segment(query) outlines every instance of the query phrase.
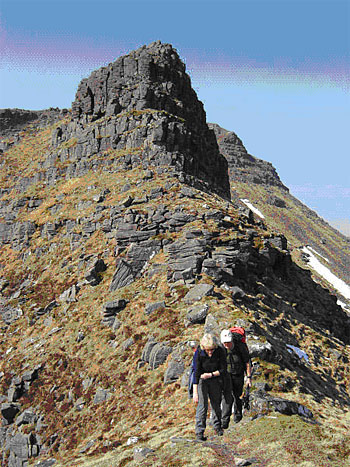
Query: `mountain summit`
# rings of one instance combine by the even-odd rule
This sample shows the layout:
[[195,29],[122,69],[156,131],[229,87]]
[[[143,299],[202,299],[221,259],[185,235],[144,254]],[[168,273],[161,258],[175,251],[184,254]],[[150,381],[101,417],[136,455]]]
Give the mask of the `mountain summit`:
[[[185,71],[185,66],[172,46],[158,41],[119,58],[108,66],[97,70],[79,84],[75,100],[72,105],[72,115],[76,124],[68,129],[69,137],[78,136],[78,149],[82,139],[94,138],[96,130],[101,139],[97,150],[127,148],[142,148],[140,158],[144,167],[149,163],[154,165],[174,167],[178,173],[183,172],[189,183],[204,187],[230,199],[230,192],[226,159],[220,154],[215,136],[206,123],[206,115],[202,105],[191,86],[190,78]],[[96,122],[93,130],[89,131],[90,122]]]

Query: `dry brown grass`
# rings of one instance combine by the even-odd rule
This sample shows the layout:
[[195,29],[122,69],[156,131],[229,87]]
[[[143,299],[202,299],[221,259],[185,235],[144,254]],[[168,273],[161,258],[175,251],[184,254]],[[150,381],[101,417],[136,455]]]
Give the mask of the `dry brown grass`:
[[[0,329],[0,353],[5,356],[0,363],[4,376],[0,381],[0,393],[6,394],[11,378],[40,363],[45,364],[39,378],[20,402],[23,409],[34,406],[38,413],[45,414],[46,428],[40,433],[44,442],[55,433],[60,432],[60,438],[51,446],[48,456],[55,456],[61,465],[101,466],[106,465],[134,466],[133,447],[125,446],[129,436],[138,436],[142,443],[155,449],[154,456],[144,460],[143,465],[204,465],[212,465],[219,460],[225,466],[225,456],[212,446],[189,443],[174,445],[168,440],[172,436],[193,437],[195,408],[178,382],[164,387],[163,380],[166,363],[151,372],[147,365],[137,369],[142,350],[150,335],[176,346],[201,337],[203,330],[202,324],[186,328],[183,323],[189,308],[182,300],[188,288],[183,284],[172,288],[166,279],[166,270],[150,277],[146,274],[130,285],[114,292],[108,291],[114,271],[116,242],[99,231],[83,241],[80,247],[72,251],[67,238],[59,234],[49,241],[36,233],[31,240],[32,255],[23,260],[20,252],[5,246],[0,250],[1,276],[11,279],[3,294],[7,296],[17,290],[24,278],[31,278],[33,285],[20,305],[25,315],[6,329]],[[320,427],[306,424],[295,417],[266,418],[239,425],[224,437],[224,443],[242,456],[257,457],[268,466],[294,466],[298,457],[306,467],[311,452],[318,465],[327,465],[329,455],[334,463],[345,462],[347,454],[347,411],[336,402],[326,399],[319,404],[310,396],[300,392],[298,383],[291,393],[278,393],[278,382],[282,376],[297,377],[295,372],[261,360],[261,373],[256,381],[268,381],[276,395],[297,400],[310,408],[321,423]],[[33,212],[22,211],[18,219],[31,221],[40,225],[60,219],[73,219],[93,213],[94,205],[81,212],[77,209],[78,202],[92,200],[93,196],[109,187],[110,191],[104,203],[109,206],[119,205],[126,196],[141,197],[152,190],[169,182],[174,183],[161,200],[173,210],[178,206],[198,217],[186,229],[203,228],[216,233],[216,243],[223,243],[245,234],[245,227],[239,226],[238,212],[215,195],[197,192],[198,199],[182,199],[179,194],[180,183],[166,174],[157,175],[145,184],[137,184],[144,174],[141,169],[115,173],[93,172],[72,180],[60,180],[55,186],[39,188],[44,203]],[[203,298],[221,327],[227,327],[240,318],[254,322],[257,309],[261,315],[260,326],[268,334],[272,324],[283,326],[283,318],[291,326],[300,346],[310,356],[310,369],[321,376],[334,375],[340,366],[334,349],[350,359],[349,350],[331,336],[318,333],[313,327],[298,322],[284,313],[261,293],[246,304],[233,303],[228,291],[216,289],[222,296]],[[78,303],[61,304],[48,315],[29,325],[36,307],[46,305],[71,285],[84,277],[84,268],[79,268],[82,254],[102,255],[108,267],[102,275],[102,281],[97,287],[83,286],[78,295]],[[20,176],[32,174],[46,157],[51,131],[45,130],[36,136],[31,136],[7,153],[8,162],[5,169],[8,178],[14,174],[11,164],[20,164]],[[103,303],[117,298],[124,298],[131,301],[119,315],[122,325],[115,333],[101,324]],[[233,218],[232,230],[219,228],[214,221],[203,222],[199,218],[206,210],[204,203],[211,209],[219,209]],[[146,304],[165,300],[166,308],[162,313],[148,316],[144,312]],[[111,398],[98,406],[92,403],[98,386],[110,392]],[[134,211],[145,212],[158,206],[160,199],[155,199],[132,207]],[[255,203],[265,193],[241,186],[242,193]],[[182,231],[163,234],[162,238],[175,240],[184,235]],[[150,263],[166,264],[166,255],[161,251]],[[81,456],[79,451],[91,439],[97,440],[88,452]],[[255,246],[258,250],[267,231],[259,229]],[[123,351],[122,344],[131,335],[136,342],[128,349]],[[282,220],[277,221],[271,207],[272,228],[280,230]],[[184,363],[190,364],[193,352],[188,348],[183,354]],[[347,385],[350,378],[350,369],[344,364],[343,380]],[[79,412],[74,405],[78,398],[85,400],[84,408]],[[49,208],[58,203],[62,204],[61,213],[53,213]],[[93,378],[93,384],[85,390],[82,383],[85,378]],[[126,195],[120,191],[127,181],[132,186]],[[15,200],[24,195],[13,191],[8,197]],[[35,257],[35,249],[48,248],[41,256]],[[317,358],[309,351],[322,348],[322,354]],[[78,332],[84,332],[84,340],[77,342]],[[211,279],[203,274],[201,281],[210,283]],[[274,298],[279,305],[281,297],[275,292]],[[297,246],[297,238],[290,239],[292,246]],[[19,304],[18,298],[10,302],[14,307]],[[110,150],[108,157],[118,157]],[[6,186],[11,188],[9,178]]]

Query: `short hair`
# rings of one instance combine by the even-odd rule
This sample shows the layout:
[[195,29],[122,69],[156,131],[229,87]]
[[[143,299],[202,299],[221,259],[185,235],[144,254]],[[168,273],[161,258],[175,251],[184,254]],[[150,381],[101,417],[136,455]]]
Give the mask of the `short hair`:
[[200,342],[201,349],[209,348],[213,348],[213,349],[217,348],[218,345],[215,336],[209,333],[205,333],[207,334],[204,334]]

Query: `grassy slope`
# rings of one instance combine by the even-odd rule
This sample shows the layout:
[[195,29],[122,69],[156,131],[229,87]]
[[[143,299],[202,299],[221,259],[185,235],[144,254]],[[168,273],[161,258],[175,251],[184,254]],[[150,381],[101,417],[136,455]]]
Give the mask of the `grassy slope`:
[[[40,413],[44,413],[46,426],[41,433],[44,441],[56,432],[60,433],[60,444],[54,442],[48,455],[56,457],[62,466],[84,466],[139,465],[133,458],[134,446],[125,446],[129,436],[138,436],[141,444],[156,450],[152,457],[143,461],[143,465],[232,465],[231,457],[255,457],[261,460],[261,466],[295,466],[296,456],[307,465],[343,465],[349,440],[346,427],[348,411],[327,398],[320,404],[298,391],[298,386],[289,394],[278,394],[278,380],[290,372],[262,361],[262,371],[258,380],[270,382],[275,394],[305,403],[314,413],[321,425],[307,425],[297,417],[264,418],[245,422],[229,430],[222,440],[211,435],[211,443],[199,446],[190,442],[171,443],[170,436],[193,438],[195,408],[178,382],[165,387],[163,383],[165,364],[150,372],[146,366],[136,371],[137,362],[150,334],[161,340],[169,340],[172,346],[200,337],[204,329],[200,324],[186,329],[182,323],[189,307],[181,300],[188,289],[185,285],[169,286],[164,273],[144,276],[129,286],[111,293],[109,287],[113,273],[115,241],[98,232],[89,237],[76,250],[71,251],[68,239],[59,233],[52,240],[45,239],[36,234],[31,241],[32,254],[23,261],[21,253],[6,246],[0,251],[1,275],[10,279],[11,283],[6,293],[16,290],[25,276],[31,278],[35,286],[26,291],[27,301],[23,306],[24,316],[8,328],[0,331],[0,354],[5,355],[0,364],[4,376],[0,382],[0,392],[5,394],[12,376],[41,363],[46,365],[27,395],[20,400],[22,408],[33,407]],[[111,173],[91,172],[77,180],[60,181],[54,186],[38,186],[20,194],[13,191],[5,196],[9,199],[18,199],[27,195],[38,195],[46,201],[34,212],[20,211],[17,219],[34,221],[39,224],[64,218],[75,218],[88,214],[77,210],[76,204],[83,199],[87,201],[107,187],[111,190],[105,202],[108,206],[119,205],[124,196],[120,189],[128,181],[132,186],[128,194],[141,197],[155,187],[170,181],[173,185],[161,202],[172,206],[182,205],[188,212],[202,214],[207,209],[203,204],[226,211],[226,204],[220,198],[197,192],[197,199],[183,200],[179,195],[180,183],[164,174],[140,185],[142,171],[135,169],[127,172]],[[80,254],[101,254],[108,266],[100,286],[82,288],[78,302],[68,305],[62,304],[32,325],[28,324],[37,306],[44,306],[84,275],[80,265]],[[16,174],[30,175],[46,157],[50,132],[46,130],[25,138],[5,155],[6,182],[10,188],[11,167],[16,167]],[[209,304],[212,313],[223,328],[238,318],[254,321],[254,310],[245,305],[234,305],[227,291],[220,289],[223,298],[209,297],[202,300]],[[119,315],[123,326],[115,333],[100,324],[102,304],[115,298],[126,298],[132,301]],[[311,361],[311,369],[322,374],[338,364],[333,354],[326,350],[320,361]],[[307,326],[302,326],[305,350],[311,343],[322,348],[327,340]],[[167,306],[161,315],[145,316],[145,304],[164,299]],[[103,404],[94,405],[92,401],[97,387],[111,390],[113,396]],[[211,221],[205,225],[198,220],[185,227],[216,230],[217,226]],[[140,211],[157,206],[159,199],[131,207]],[[126,351],[121,344],[131,335],[136,342]],[[164,264],[166,258],[161,251],[150,263]],[[272,306],[261,303],[261,310],[280,316]],[[334,341],[332,347],[350,357],[349,351]],[[94,379],[92,386],[84,390],[82,382],[87,377]],[[82,396],[85,408],[76,411],[75,402]],[[230,206],[228,214],[238,222],[238,212]],[[79,451],[91,440],[96,441],[83,455]],[[35,258],[34,251],[38,247],[47,249],[40,257]],[[63,206],[55,215],[49,208],[58,203]],[[182,356],[190,364],[191,352],[188,348]],[[20,427],[21,431],[28,433],[35,427],[28,425]],[[181,232],[166,234],[172,239],[182,236]],[[77,342],[78,332],[85,333],[85,340]],[[219,235],[228,239],[230,232],[223,231]],[[248,190],[245,196],[258,202]],[[11,298],[11,305],[16,306],[19,299]]]
[[[288,240],[288,245],[294,261],[302,267],[306,268],[305,263],[301,260],[299,247],[308,245],[330,261],[326,262],[322,257],[316,257],[338,277],[348,284],[350,283],[349,264],[350,264],[349,241],[346,237],[328,224],[314,212],[286,191],[278,187],[257,185],[235,181],[231,183],[234,198],[247,198],[255,205],[265,217],[264,221],[270,230],[283,233]],[[265,202],[271,196],[277,197],[286,203],[286,208],[278,207]],[[314,279],[335,293],[332,285],[327,283],[315,273]]]

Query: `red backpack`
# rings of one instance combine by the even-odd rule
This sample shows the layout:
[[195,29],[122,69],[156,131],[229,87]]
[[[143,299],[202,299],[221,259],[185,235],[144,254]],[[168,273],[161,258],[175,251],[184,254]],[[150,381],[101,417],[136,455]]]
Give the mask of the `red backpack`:
[[[230,328],[229,329],[229,330],[232,334],[232,340],[235,341],[239,341],[243,343],[245,345],[248,352],[249,354],[249,349],[246,342],[246,338],[245,329],[242,327],[238,326],[234,326]],[[251,363],[251,358],[250,361]]]
[[246,338],[245,329],[242,327],[238,326],[234,326],[234,327],[229,328],[229,330],[233,335],[233,339],[239,339],[242,343],[246,344]]

